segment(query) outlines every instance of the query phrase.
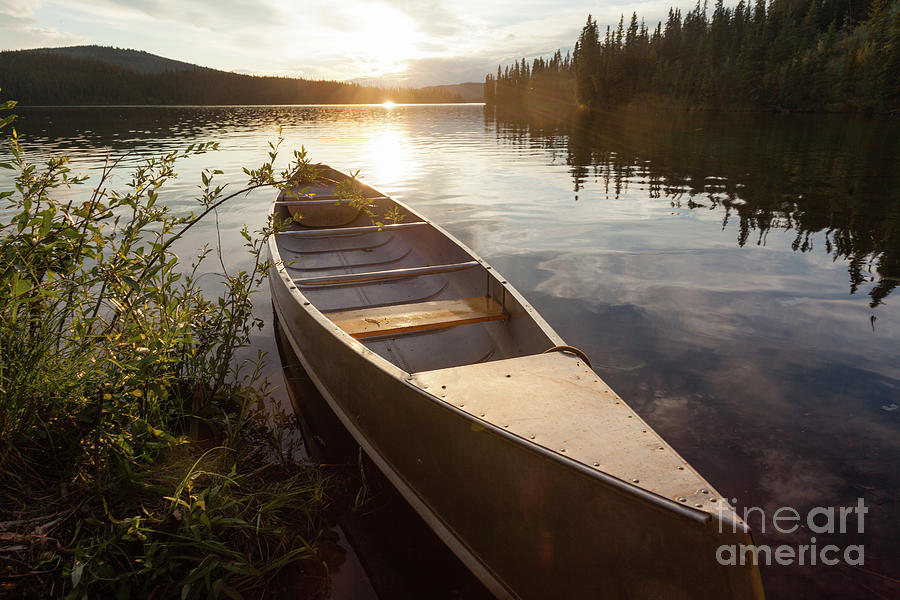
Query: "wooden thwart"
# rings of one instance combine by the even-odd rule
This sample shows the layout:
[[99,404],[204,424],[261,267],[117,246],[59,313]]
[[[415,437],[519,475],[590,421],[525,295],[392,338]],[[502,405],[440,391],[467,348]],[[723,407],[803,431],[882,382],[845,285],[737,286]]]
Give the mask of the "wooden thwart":
[[376,336],[395,335],[435,329],[447,328],[459,325],[506,319],[510,316],[505,313],[501,305],[488,296],[451,300],[425,302],[355,310],[325,313],[333,322],[350,335],[358,339]]

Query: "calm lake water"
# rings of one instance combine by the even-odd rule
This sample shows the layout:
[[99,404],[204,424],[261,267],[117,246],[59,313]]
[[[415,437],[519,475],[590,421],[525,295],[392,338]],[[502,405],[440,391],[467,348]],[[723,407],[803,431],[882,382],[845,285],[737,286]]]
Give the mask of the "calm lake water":
[[[839,565],[771,566],[762,570],[769,597],[896,597],[900,592],[900,326],[900,192],[900,120],[813,116],[644,114],[600,115],[558,125],[493,116],[477,105],[371,107],[242,107],[22,109],[17,126],[33,160],[57,153],[72,154],[76,168],[94,173],[107,154],[133,153],[126,163],[201,141],[220,141],[221,151],[183,161],[164,198],[171,206],[189,210],[202,167],[221,168],[226,181],[242,181],[241,166],[257,166],[282,126],[286,150],[304,145],[314,158],[342,170],[358,169],[369,184],[423,212],[481,254],[524,294],[566,340],[589,354],[598,373],[740,510],[759,506],[767,516],[764,532],[757,511],[749,519],[763,544],[839,546]],[[792,507],[804,518],[813,507],[855,506],[861,497],[868,509],[861,534],[852,518],[847,534],[817,534],[804,527],[790,535],[774,531],[771,516],[780,507]],[[271,194],[266,191],[238,199],[218,212],[225,261],[234,266],[247,265],[238,229],[262,225]],[[256,338],[257,347],[269,353],[271,382],[283,386],[271,324],[268,290],[260,291],[256,306],[269,327]],[[216,241],[213,221],[198,229],[181,251]],[[850,545],[864,545],[863,565],[846,565],[841,552]]]

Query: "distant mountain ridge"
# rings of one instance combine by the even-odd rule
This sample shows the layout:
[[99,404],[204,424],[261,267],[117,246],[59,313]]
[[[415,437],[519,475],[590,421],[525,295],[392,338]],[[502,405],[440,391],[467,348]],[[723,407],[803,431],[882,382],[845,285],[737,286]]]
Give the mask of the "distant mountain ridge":
[[435,86],[431,86],[420,88],[424,91],[431,91],[444,92],[458,95],[463,98],[466,102],[484,102],[484,84],[479,82],[467,82],[466,83],[439,85]]
[[26,52],[43,53],[68,56],[79,59],[97,60],[104,63],[126,68],[139,73],[162,73],[170,71],[199,70],[215,70],[193,64],[164,57],[139,50],[92,45],[78,46],[31,49]]
[[4,98],[19,100],[21,106],[36,105],[131,105],[138,104],[161,105],[195,104],[199,105],[383,103],[390,100],[396,103],[431,103],[464,102],[462,95],[443,89],[417,89],[369,87],[350,83],[283,77],[255,76],[217,70],[170,59],[141,51],[97,46],[62,47],[0,52],[0,86]]

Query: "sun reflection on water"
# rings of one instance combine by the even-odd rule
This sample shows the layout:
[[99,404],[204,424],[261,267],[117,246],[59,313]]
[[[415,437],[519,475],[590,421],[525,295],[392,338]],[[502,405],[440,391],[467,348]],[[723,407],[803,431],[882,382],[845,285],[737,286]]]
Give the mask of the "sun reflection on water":
[[369,175],[372,181],[382,184],[392,185],[409,173],[415,167],[415,160],[410,139],[400,131],[393,128],[385,128],[374,134],[368,147],[369,162],[372,166]]

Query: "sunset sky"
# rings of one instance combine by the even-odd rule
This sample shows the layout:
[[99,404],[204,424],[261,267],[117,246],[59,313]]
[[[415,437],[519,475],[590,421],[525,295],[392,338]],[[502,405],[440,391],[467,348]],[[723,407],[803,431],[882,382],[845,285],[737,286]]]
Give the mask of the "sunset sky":
[[571,1],[562,5],[556,0],[521,0],[514,2],[486,2],[482,0],[389,0],[381,2],[346,0],[342,2],[271,0],[0,0],[0,50],[91,44],[131,48],[218,69],[245,73],[343,80],[375,80],[392,84],[418,86],[483,80],[485,74],[517,58],[550,54],[558,48],[570,49],[589,12],[595,16],[602,27],[617,23],[620,13],[638,12],[651,28],[665,15],[670,4],[689,9],[694,3],[683,0],[630,3]]

